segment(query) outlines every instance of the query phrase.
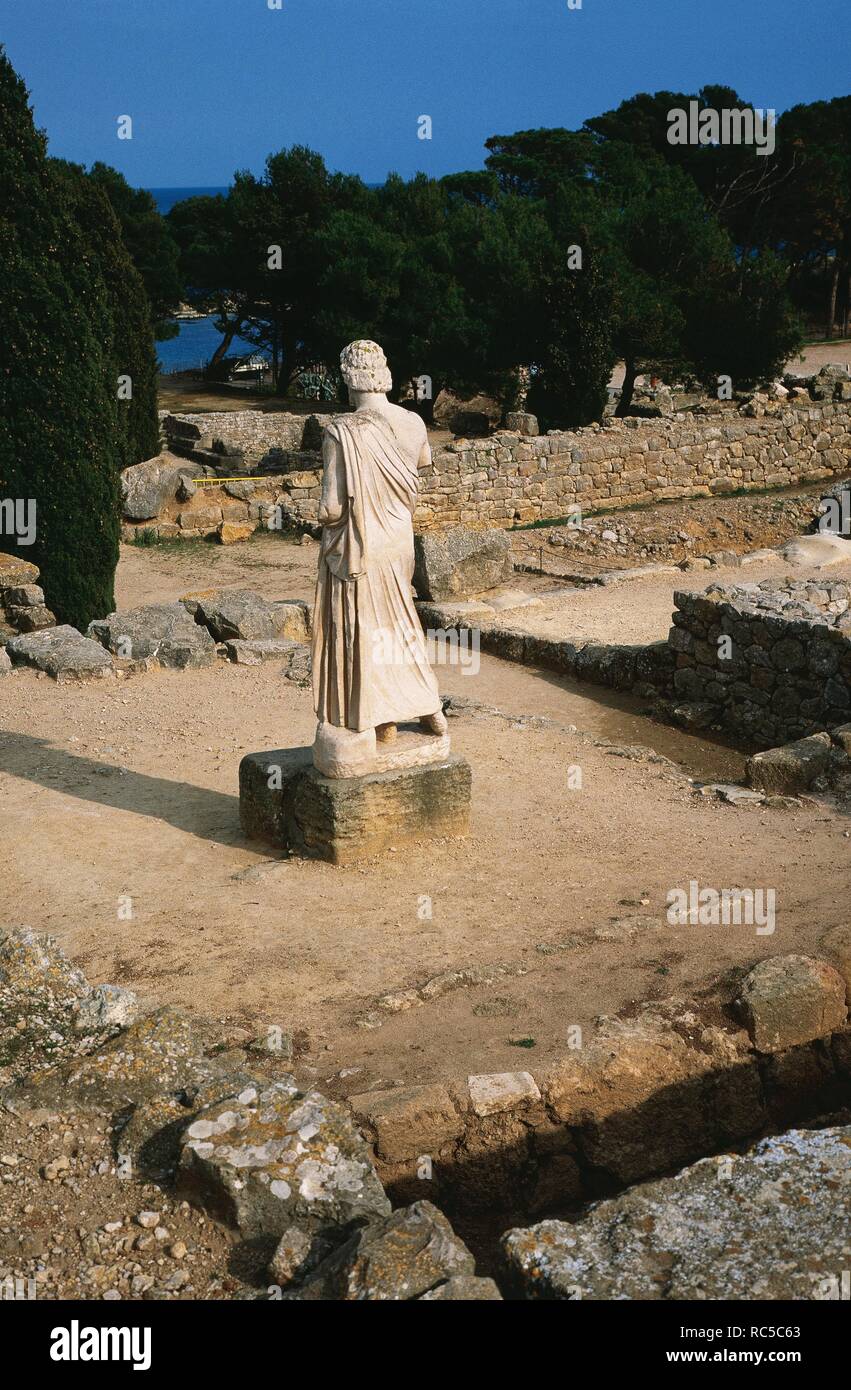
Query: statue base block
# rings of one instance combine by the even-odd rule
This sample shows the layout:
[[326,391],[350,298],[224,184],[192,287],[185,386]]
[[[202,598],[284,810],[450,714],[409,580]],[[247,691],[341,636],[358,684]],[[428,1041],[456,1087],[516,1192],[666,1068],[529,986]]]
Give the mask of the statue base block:
[[311,747],[247,754],[240,763],[240,815],[243,832],[250,838],[262,840],[284,850],[345,865],[403,843],[441,836],[459,836],[468,833],[472,770],[464,758],[452,754],[443,762],[348,777],[325,777],[314,768]]

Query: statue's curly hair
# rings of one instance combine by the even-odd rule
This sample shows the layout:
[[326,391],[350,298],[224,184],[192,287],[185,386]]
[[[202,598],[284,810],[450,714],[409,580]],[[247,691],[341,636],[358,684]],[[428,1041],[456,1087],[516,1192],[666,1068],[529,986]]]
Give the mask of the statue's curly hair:
[[342,352],[340,358],[341,372],[346,385],[354,390],[387,393],[392,387],[392,379],[383,350],[377,343],[369,340],[358,340],[349,344]]

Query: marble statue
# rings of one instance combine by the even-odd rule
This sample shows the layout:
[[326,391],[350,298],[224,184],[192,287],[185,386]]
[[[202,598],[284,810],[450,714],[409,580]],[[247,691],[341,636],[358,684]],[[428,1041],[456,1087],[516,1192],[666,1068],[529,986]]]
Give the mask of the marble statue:
[[[341,352],[341,368],[354,410],[334,418],[323,434],[324,473],[319,515],[323,527],[313,621],[312,654],[314,704],[319,724],[312,754],[316,769],[328,776],[353,776],[445,760],[449,752],[447,724],[413,598],[413,516],[418,488],[418,469],[429,465],[431,458],[425,425],[418,415],[387,401],[392,381],[383,351],[376,342],[356,341]],[[398,730],[397,726],[409,721],[419,723],[415,732]]]

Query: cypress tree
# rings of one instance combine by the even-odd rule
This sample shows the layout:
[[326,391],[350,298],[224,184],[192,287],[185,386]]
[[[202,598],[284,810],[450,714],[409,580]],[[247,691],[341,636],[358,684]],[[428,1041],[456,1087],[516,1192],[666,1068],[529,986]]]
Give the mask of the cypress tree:
[[113,583],[118,556],[120,517],[118,472],[128,447],[117,416],[112,313],[105,281],[90,243],[77,225],[66,179],[59,178],[47,157],[44,135],[35,129],[25,87],[0,48],[0,319],[3,341],[0,369],[0,497],[35,506],[35,543],[22,545],[19,535],[0,534],[0,547],[38,565],[47,602],[60,620],[84,629],[91,619],[114,609]]
[[[111,323],[109,339],[115,385],[116,421],[121,443],[120,469],[152,457],[159,452],[159,430],[157,412],[157,365],[150,305],[144,283],[124,242],[121,224],[103,187],[80,166],[59,160],[51,162],[57,178],[65,183],[65,203],[72,211],[76,226],[89,245],[93,260],[104,282]],[[119,377],[123,387],[118,391]]]

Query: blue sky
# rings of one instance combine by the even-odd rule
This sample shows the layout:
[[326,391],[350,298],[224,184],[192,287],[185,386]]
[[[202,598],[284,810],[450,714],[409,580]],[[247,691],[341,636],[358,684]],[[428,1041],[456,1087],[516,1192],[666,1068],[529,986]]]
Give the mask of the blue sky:
[[[408,177],[419,168],[435,175],[481,166],[487,136],[542,125],[574,126],[641,90],[695,90],[707,82],[725,82],[757,105],[776,108],[847,94],[851,0],[585,0],[573,11],[566,0],[281,0],[281,10],[269,9],[269,0],[4,0],[0,37],[31,92],[37,122],[48,131],[51,153],[88,164],[102,158],[138,186],[226,185],[237,167],[260,172],[268,152],[300,142],[321,151],[329,165],[379,182],[393,169]],[[426,113],[433,121],[432,141],[417,139],[417,118]],[[133,140],[117,139],[117,117],[133,117]]]

